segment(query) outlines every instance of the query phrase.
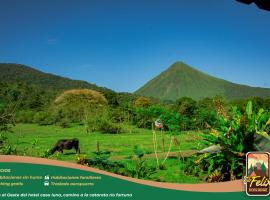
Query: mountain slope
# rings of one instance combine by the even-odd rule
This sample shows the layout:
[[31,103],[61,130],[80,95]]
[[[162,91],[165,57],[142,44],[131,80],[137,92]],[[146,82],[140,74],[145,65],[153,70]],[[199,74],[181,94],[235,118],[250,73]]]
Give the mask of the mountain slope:
[[24,65],[9,63],[0,63],[0,81],[5,82],[14,82],[19,81],[26,82],[30,84],[39,86],[40,87],[48,89],[63,90],[68,89],[85,88],[97,90],[101,91],[108,90],[107,88],[99,87],[97,85],[89,83],[85,81],[74,80],[52,74],[42,72],[30,67]]
[[231,83],[231,82],[208,75],[193,68],[189,66],[182,62],[176,62],[166,70],[156,77],[151,80],[138,90],[134,94],[158,98],[165,100],[175,100],[185,96],[190,97],[196,100],[201,99],[207,97],[213,97],[217,95],[223,96],[229,99],[237,99],[246,98],[252,96],[266,97],[270,97],[270,89],[265,88],[251,87],[243,85]]

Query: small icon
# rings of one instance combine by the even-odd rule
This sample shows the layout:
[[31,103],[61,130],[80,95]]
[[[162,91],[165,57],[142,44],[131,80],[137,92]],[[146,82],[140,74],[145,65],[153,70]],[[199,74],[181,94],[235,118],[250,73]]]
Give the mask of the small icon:
[[47,175],[43,178],[46,180],[49,180],[50,179],[49,175]]
[[45,181],[44,184],[44,186],[49,186],[49,182],[47,181]]

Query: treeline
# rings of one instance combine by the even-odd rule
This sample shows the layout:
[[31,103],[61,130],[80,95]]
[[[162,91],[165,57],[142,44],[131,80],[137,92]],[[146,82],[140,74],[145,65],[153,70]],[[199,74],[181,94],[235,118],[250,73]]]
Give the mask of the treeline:
[[[85,119],[82,120],[81,113],[77,112],[73,112],[68,114],[66,111],[72,108],[75,110],[79,108],[87,110],[88,104],[87,104],[79,99],[72,105],[66,106],[65,108],[59,109],[59,107],[55,101],[60,95],[67,90],[61,90],[43,87],[27,83],[22,81],[9,83],[7,82],[0,82],[0,112],[4,112],[5,109],[11,105],[16,111],[16,123],[37,123],[41,125],[59,124],[65,127],[72,123],[78,123],[82,124],[85,123]],[[114,113],[118,113],[119,114],[114,114],[116,119],[121,121],[122,115],[122,108],[128,109],[137,96],[129,93],[117,93],[113,91],[109,90],[102,90],[97,92],[102,94],[106,100],[106,108],[107,112]],[[94,102],[90,102],[91,105]]]
[[[74,123],[85,125],[87,131],[98,131],[116,133],[121,132],[121,123],[128,123],[133,124],[140,128],[146,128],[151,129],[154,121],[158,119],[164,123],[165,129],[170,131],[201,130],[219,126],[219,116],[221,115],[230,119],[232,106],[236,106],[241,112],[245,111],[247,99],[230,102],[221,97],[207,98],[197,101],[187,97],[181,98],[174,102],[162,102],[152,98],[141,97],[128,93],[117,93],[109,90],[99,91],[86,89],[70,90],[58,90],[49,88],[45,88],[23,82],[5,83],[0,81],[0,111],[12,103],[16,108],[16,115],[15,119],[17,123],[37,123],[41,125],[46,125],[57,124],[63,127],[67,127]],[[258,97],[252,97],[253,108],[256,112],[260,107],[268,111],[270,107],[270,99],[265,99]]]

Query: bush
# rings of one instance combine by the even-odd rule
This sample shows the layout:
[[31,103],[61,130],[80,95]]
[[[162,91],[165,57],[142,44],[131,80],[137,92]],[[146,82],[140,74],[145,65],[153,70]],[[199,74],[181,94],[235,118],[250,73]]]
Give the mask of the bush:
[[151,129],[152,127],[152,123],[163,114],[167,112],[166,111],[162,106],[156,105],[151,105],[153,106],[143,107],[139,107],[135,108],[135,115],[133,119],[133,122],[137,127],[142,128],[146,128]]
[[66,118],[62,118],[64,119],[60,119],[62,120],[60,121],[56,124],[63,128],[67,128],[71,126],[70,125],[71,123],[69,119]]
[[122,127],[117,124],[111,122],[111,121],[103,120],[105,121],[100,121],[99,126],[99,131],[103,132],[101,133],[106,133],[117,134],[121,132],[122,131]]
[[54,123],[55,121],[53,115],[48,112],[40,111],[41,112],[37,112],[34,116],[33,122],[36,123],[38,123],[40,125],[50,125]]
[[15,155],[17,154],[17,150],[16,146],[11,146],[11,144],[10,144],[6,135],[2,133],[0,133],[0,154],[6,155],[10,155],[14,154]]
[[135,146],[134,152],[136,156],[134,157],[136,158],[129,159],[125,162],[119,161],[114,161],[109,159],[110,155],[111,152],[106,151],[94,152],[96,155],[95,157],[88,159],[84,157],[79,156],[77,159],[77,163],[80,164],[98,168],[104,170],[114,173],[126,176],[144,179],[151,179],[151,175],[157,172],[157,171],[156,167],[149,165],[143,157],[144,156],[143,152],[136,147]]
[[97,114],[91,116],[87,121],[87,132],[101,131],[103,133],[109,133],[114,134],[121,133],[122,129],[122,127],[112,121],[111,112],[107,110],[108,111],[104,111],[103,109],[103,111],[96,113]]
[[16,115],[16,122],[21,123],[32,123],[34,122],[34,118],[35,112],[30,110],[21,110],[23,111],[19,111]]
[[78,90],[69,90],[65,91],[56,98],[54,104],[54,108],[57,114],[57,118],[68,118],[70,122],[83,123],[85,122],[87,117],[91,117],[97,113],[102,109],[106,108],[108,103],[105,97],[100,92],[92,90],[86,89],[80,89]]
[[110,152],[95,152],[96,154],[96,156],[92,158],[88,159],[84,157],[80,157],[80,155],[77,159],[77,163],[80,164],[86,165],[91,167],[95,167],[100,169],[109,171],[110,172],[118,174],[125,175],[124,171],[125,167],[124,164],[118,161],[115,161],[109,160],[110,154]]

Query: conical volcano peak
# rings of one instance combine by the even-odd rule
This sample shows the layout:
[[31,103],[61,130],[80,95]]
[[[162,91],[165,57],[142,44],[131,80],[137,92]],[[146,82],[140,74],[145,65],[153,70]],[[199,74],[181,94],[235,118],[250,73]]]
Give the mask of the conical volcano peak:
[[238,99],[247,98],[253,96],[266,97],[270,97],[270,89],[264,88],[253,88],[248,86],[236,84],[230,82],[219,78],[214,77],[198,70],[180,61],[178,61],[173,64],[166,70],[151,80],[138,90],[134,93],[144,96],[159,98],[165,100],[175,100],[182,97],[190,97],[196,100],[208,97],[214,97],[218,95],[230,99]]
[[178,61],[176,62],[169,67],[166,71],[173,72],[171,71],[177,72],[175,71],[184,72],[198,71],[185,63],[181,61]]

